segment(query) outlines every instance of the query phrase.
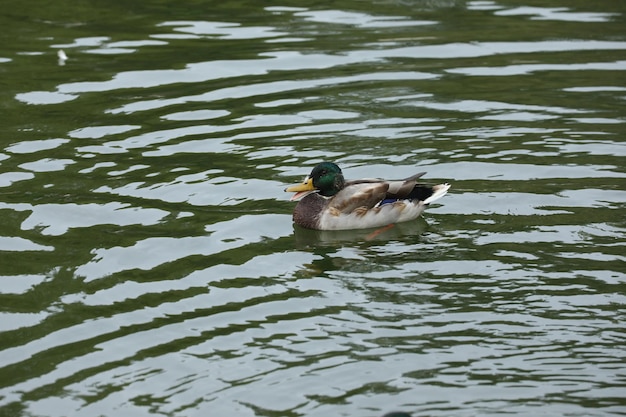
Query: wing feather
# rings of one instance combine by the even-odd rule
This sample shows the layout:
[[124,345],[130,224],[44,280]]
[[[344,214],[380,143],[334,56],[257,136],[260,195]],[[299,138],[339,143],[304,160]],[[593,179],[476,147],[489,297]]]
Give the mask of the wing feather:
[[359,207],[372,208],[386,196],[390,184],[383,182],[377,182],[349,183],[329,201],[329,206],[343,213],[350,213]]

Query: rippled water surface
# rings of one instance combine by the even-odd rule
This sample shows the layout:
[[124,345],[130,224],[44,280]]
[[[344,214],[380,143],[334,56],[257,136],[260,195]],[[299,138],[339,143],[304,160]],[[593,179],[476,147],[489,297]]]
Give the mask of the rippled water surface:
[[[0,88],[0,416],[377,416],[400,409],[417,416],[626,416],[626,163],[626,4],[622,1],[457,1],[453,0],[302,2],[105,1],[47,2],[4,0],[1,22]],[[451,192],[417,220],[382,231],[313,232],[293,227],[286,185],[299,181],[322,159],[338,162],[347,177],[406,177],[425,170],[428,183],[451,182]]]

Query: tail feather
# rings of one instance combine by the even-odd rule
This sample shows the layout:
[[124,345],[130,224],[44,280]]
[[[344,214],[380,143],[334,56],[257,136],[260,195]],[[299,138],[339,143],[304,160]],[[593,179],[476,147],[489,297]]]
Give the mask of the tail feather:
[[377,206],[393,203],[400,200],[412,200],[423,201],[425,205],[437,200],[444,196],[450,188],[450,184],[445,183],[433,186],[420,185],[416,185],[412,191],[407,195],[399,196],[388,193],[385,199],[379,202]]
[[432,193],[429,197],[424,200],[424,204],[428,204],[437,200],[446,195],[451,185],[447,183],[443,184],[441,184],[433,186],[432,189]]
[[429,198],[434,194],[434,188],[430,186],[422,185],[417,184],[413,189],[405,198],[407,199],[414,200],[425,201]]

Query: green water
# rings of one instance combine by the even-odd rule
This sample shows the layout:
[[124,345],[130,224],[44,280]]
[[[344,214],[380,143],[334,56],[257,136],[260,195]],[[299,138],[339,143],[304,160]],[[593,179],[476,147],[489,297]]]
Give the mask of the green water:
[[[418,416],[626,416],[625,243],[626,3],[621,1],[453,1],[276,3],[272,2],[49,2],[3,1],[0,63],[0,416],[379,416],[396,409]],[[382,231],[313,232],[293,227],[287,185],[298,182],[321,160],[337,161],[348,178],[377,177],[403,178],[425,170],[428,183],[451,182],[451,191],[419,219]]]

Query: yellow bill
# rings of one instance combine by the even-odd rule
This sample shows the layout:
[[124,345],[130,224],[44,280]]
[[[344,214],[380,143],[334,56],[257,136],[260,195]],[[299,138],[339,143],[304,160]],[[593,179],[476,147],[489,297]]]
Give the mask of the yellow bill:
[[291,197],[291,201],[297,200],[317,190],[315,189],[313,184],[313,180],[307,177],[303,183],[291,186],[286,188],[284,192],[295,192],[296,194]]

